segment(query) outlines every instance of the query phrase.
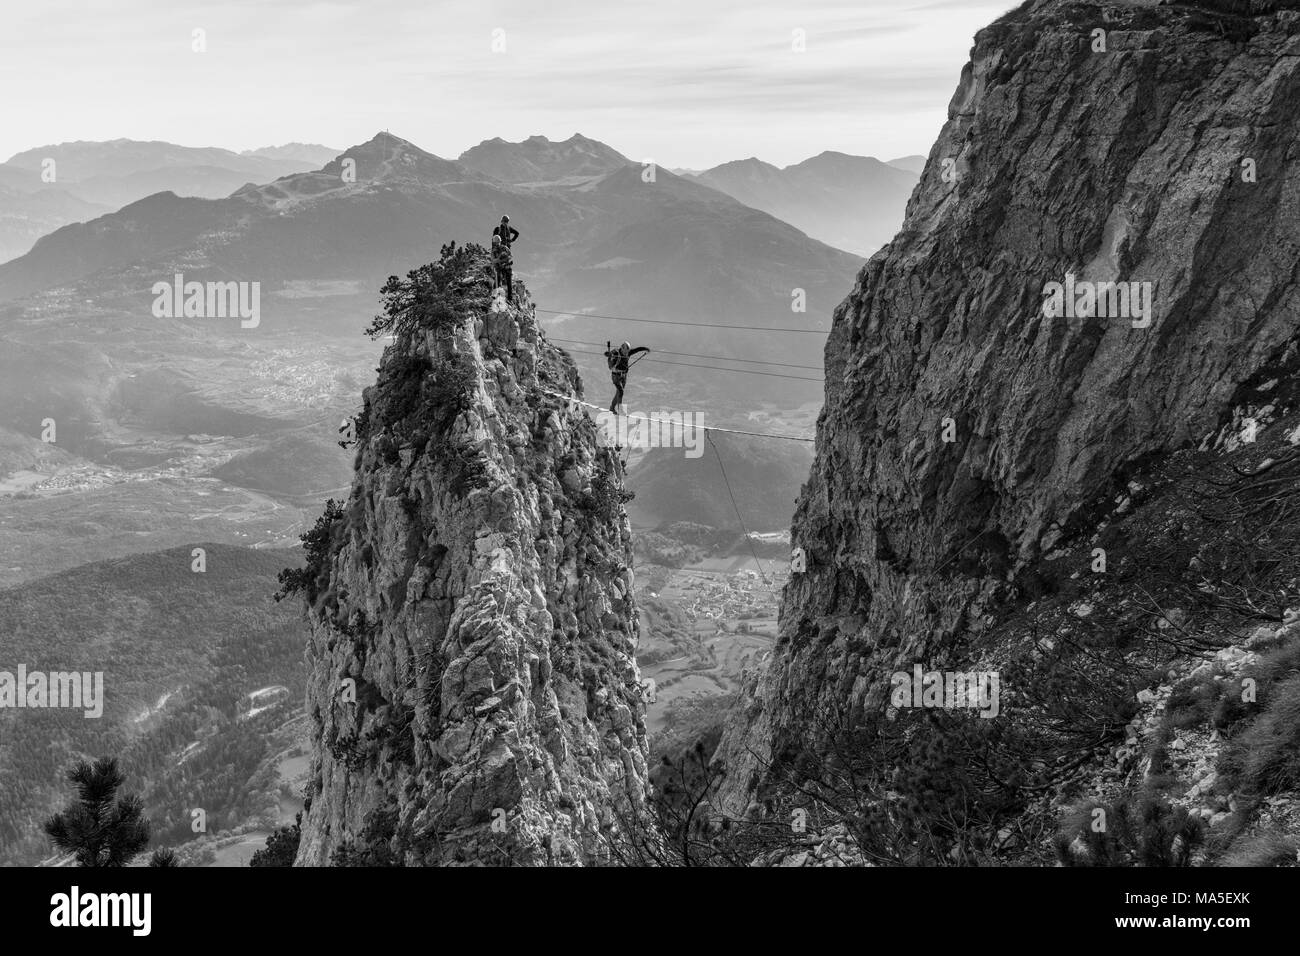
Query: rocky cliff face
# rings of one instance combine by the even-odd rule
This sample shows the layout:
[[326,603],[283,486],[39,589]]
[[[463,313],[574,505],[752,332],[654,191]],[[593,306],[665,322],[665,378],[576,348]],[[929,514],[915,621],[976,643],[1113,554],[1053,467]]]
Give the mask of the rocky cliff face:
[[[1041,570],[1068,546],[1093,547],[1097,501],[1111,501],[1136,475],[1257,408],[1278,416],[1293,381],[1300,300],[1300,169],[1294,161],[1300,126],[1300,20],[1294,11],[1232,23],[1232,30],[1185,8],[1033,1],[980,32],[899,235],[866,265],[836,315],[826,349],[826,404],[819,422],[816,459],[794,516],[794,544],[807,550],[808,567],[785,590],[779,644],[718,752],[729,768],[723,804],[741,814],[772,780],[774,762],[816,734],[816,713],[877,710],[889,701],[890,673],[944,660],[969,667],[1011,641],[1002,624],[1009,608],[1026,606],[1043,593]],[[1045,287],[1075,281],[1150,283],[1152,313],[1117,314],[1082,303],[1079,318],[1044,315]]]
[[502,865],[581,864],[598,858],[614,813],[643,799],[647,751],[639,677],[634,656],[638,619],[632,593],[630,530],[623,510],[622,467],[616,456],[598,447],[592,422],[543,390],[582,394],[572,361],[543,341],[525,302],[466,311],[439,330],[402,334],[386,352],[378,384],[366,390],[353,487],[341,514],[324,519],[329,541],[318,584],[311,589],[308,709],[316,727],[315,785],[297,860],[301,866],[337,863]]

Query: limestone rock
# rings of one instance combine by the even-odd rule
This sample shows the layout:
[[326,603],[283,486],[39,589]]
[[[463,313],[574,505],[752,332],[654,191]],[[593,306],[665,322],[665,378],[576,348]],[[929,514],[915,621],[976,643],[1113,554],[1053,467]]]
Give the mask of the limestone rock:
[[[582,395],[572,361],[542,340],[525,299],[514,307],[465,317],[454,328],[397,341],[386,351],[378,384],[366,390],[363,437],[344,517],[332,527],[327,585],[310,609],[308,712],[315,726],[314,788],[297,858],[298,865],[324,865],[341,860],[415,865],[519,865],[584,864],[601,860],[615,811],[640,804],[645,794],[647,738],[633,645],[639,619],[630,587],[631,537],[621,498],[623,471],[618,458],[599,446],[594,426],[577,407],[542,390]],[[354,680],[355,703],[340,690]],[[603,501],[581,489],[605,488]]]
[[[826,402],[818,423],[817,455],[793,517],[792,545],[806,550],[809,568],[786,586],[777,648],[749,700],[741,702],[717,752],[728,768],[722,802],[729,813],[742,815],[778,754],[798,749],[811,733],[809,714],[879,705],[891,674],[937,655],[1011,575],[1050,551],[1059,528],[1104,493],[1119,504],[1134,493],[1117,475],[1127,466],[1193,444],[1231,418],[1235,390],[1284,354],[1300,307],[1294,252],[1300,245],[1300,171],[1290,154],[1300,134],[1300,40],[1293,12],[1258,20],[1247,43],[1193,31],[1186,14],[1164,8],[1035,0],[980,32],[899,234],[867,263],[836,313],[825,352]],[[1149,282],[1154,293],[1149,325],[1140,316],[1049,318],[1042,310],[1048,282]],[[1090,31],[1107,16],[1108,52],[1093,52]],[[1243,157],[1268,176],[1242,177]]]

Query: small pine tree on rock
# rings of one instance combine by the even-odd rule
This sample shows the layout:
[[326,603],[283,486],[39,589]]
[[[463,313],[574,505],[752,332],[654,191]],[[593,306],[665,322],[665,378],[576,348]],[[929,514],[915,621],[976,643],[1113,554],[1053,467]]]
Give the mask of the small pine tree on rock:
[[248,865],[254,867],[288,867],[292,866],[299,847],[301,835],[301,812],[299,812],[293,825],[279,828],[268,837],[265,848],[254,853]]
[[116,796],[126,777],[119,769],[115,758],[103,757],[92,763],[80,761],[68,775],[78,792],[78,798],[61,812],[45,820],[43,828],[56,848],[73,854],[78,865],[84,867],[124,867],[148,845],[151,827],[143,814],[143,803],[138,795]]

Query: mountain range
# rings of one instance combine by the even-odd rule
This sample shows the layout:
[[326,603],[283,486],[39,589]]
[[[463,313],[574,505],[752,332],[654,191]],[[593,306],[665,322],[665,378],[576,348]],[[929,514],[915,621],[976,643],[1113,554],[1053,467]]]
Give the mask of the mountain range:
[[[252,347],[269,334],[310,327],[315,333],[359,331],[386,277],[429,261],[445,241],[486,241],[492,225],[507,211],[523,234],[515,246],[515,273],[527,278],[541,308],[573,315],[590,312],[688,323],[654,329],[653,346],[681,351],[725,349],[750,359],[820,361],[820,336],[748,335],[740,345],[719,329],[689,328],[690,322],[825,329],[845,278],[861,260],[809,238],[794,228],[710,188],[662,169],[647,183],[639,166],[592,141],[549,144],[535,137],[509,152],[494,142],[475,149],[468,159],[509,177],[554,176],[547,183],[511,183],[463,162],[442,159],[386,132],[345,151],[318,171],[299,173],[216,200],[155,194],[91,222],[67,226],[42,239],[30,253],[0,267],[0,327],[37,319],[71,329],[70,318],[91,303],[139,331],[117,333],[97,341],[123,344],[134,335],[194,337],[240,330],[237,322],[155,319],[151,313],[154,284],[182,273],[187,279],[260,282],[262,315],[256,334],[241,337]],[[649,334],[643,326],[574,318],[550,325],[578,343]],[[806,312],[791,312],[794,292],[806,301]],[[722,391],[739,395],[735,381]]]
[[47,145],[19,152],[0,165],[0,263],[26,253],[39,237],[71,222],[84,222],[154,194],[168,190],[182,196],[221,198],[250,182],[265,182],[294,173],[321,167],[338,153],[336,149],[310,144],[293,143],[236,153],[227,149],[186,147],[164,142],[120,139],[106,142],[81,141]]
[[751,207],[763,210],[826,243],[867,257],[891,239],[924,164],[924,157],[907,157],[886,163],[873,158],[828,151],[782,169],[753,157],[731,162],[694,174],[693,178],[725,193]]
[[462,153],[459,158],[460,163],[503,182],[515,184],[557,182],[576,177],[598,176],[631,165],[632,161],[607,145],[576,133],[567,140],[555,143],[538,134],[518,143],[511,143],[499,138],[488,140]]
[[902,157],[887,161],[887,165],[903,170],[914,173],[919,176],[923,170],[928,157],[919,154]]
[[87,201],[67,190],[52,187],[30,191],[9,184],[27,180],[27,175],[0,166],[0,262],[15,258],[29,251],[39,238],[69,223],[87,221],[111,211],[111,207],[105,204]]

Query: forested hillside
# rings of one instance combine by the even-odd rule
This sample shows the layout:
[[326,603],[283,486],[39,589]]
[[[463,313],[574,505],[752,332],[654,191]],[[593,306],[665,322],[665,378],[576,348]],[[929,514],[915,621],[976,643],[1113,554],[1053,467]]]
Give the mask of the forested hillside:
[[[94,563],[0,592],[0,629],[4,650],[0,670],[103,672],[103,715],[88,719],[81,709],[0,709],[0,862],[26,863],[49,855],[39,821],[67,796],[63,773],[78,756],[116,755],[129,776],[128,789],[143,795],[157,842],[189,838],[191,810],[203,808],[210,832],[244,815],[261,799],[246,784],[268,746],[268,731],[300,707],[303,693],[302,632],[297,610],[273,602],[277,571],[298,559],[298,553],[204,544],[206,571],[194,572],[192,548],[179,548]],[[271,708],[250,716],[250,692],[282,684]]]

